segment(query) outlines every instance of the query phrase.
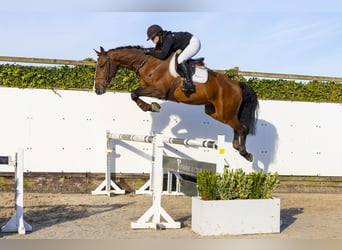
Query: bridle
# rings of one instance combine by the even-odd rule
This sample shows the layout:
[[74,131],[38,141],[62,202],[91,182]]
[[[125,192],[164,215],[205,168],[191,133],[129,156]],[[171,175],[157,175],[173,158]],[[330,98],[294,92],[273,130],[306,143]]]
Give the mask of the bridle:
[[103,56],[107,57],[106,58],[107,68],[107,75],[104,77],[96,77],[94,78],[95,82],[97,80],[104,80],[106,85],[108,83],[110,79],[109,80],[110,76],[111,62],[109,56],[107,54]]

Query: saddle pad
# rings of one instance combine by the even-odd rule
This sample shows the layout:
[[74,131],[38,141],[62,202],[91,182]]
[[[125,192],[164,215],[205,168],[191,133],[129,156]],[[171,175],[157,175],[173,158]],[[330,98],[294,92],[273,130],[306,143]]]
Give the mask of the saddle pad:
[[[199,67],[197,66],[196,65],[194,75],[193,73],[192,78],[193,82],[200,83],[206,83],[208,79],[208,70],[205,68]],[[176,71],[176,65],[175,67],[176,60],[175,58],[176,54],[175,52],[170,61],[169,67],[169,71],[172,76],[174,77],[178,77],[179,75]]]

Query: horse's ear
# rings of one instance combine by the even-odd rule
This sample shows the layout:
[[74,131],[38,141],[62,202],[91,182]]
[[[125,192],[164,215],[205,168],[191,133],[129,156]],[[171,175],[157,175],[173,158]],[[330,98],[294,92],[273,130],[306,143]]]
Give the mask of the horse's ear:
[[107,54],[106,53],[106,52],[102,46],[100,46],[100,52],[94,49],[94,50],[97,54],[98,56],[103,55]]

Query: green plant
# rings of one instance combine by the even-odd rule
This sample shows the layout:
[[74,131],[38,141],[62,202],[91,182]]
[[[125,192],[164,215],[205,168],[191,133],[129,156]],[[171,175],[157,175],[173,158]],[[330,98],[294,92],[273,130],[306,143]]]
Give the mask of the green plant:
[[273,174],[273,175],[269,173],[265,176],[265,179],[263,189],[262,197],[267,199],[272,197],[272,194],[274,190],[277,186],[279,186],[280,181],[279,180],[279,176],[277,172]]
[[228,200],[240,198],[241,199],[245,199],[249,196],[250,190],[249,185],[250,187],[250,184],[245,173],[244,173],[242,169],[238,169],[234,172],[235,171],[230,171],[227,169],[225,169],[221,176],[220,174],[217,181],[217,189],[218,195],[221,200]]
[[272,197],[272,193],[279,184],[278,172],[273,174],[269,173],[265,174],[263,171],[253,172],[246,174],[242,169],[230,170],[225,168],[223,174],[215,174],[207,170],[202,170],[197,173],[197,186],[199,194],[203,200],[217,199],[222,200],[245,199],[267,199]]
[[197,189],[199,194],[203,200],[215,200],[217,197],[217,183],[218,175],[208,170],[205,169],[200,171],[197,174]]

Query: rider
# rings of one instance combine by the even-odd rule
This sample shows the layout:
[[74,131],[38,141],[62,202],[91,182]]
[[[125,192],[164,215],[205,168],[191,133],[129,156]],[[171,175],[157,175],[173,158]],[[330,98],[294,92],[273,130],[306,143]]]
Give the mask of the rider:
[[145,48],[143,53],[151,55],[159,59],[163,60],[169,57],[171,53],[181,49],[182,51],[178,57],[177,61],[185,77],[186,81],[182,88],[183,92],[195,92],[195,86],[193,85],[192,78],[189,65],[187,61],[199,51],[201,46],[199,39],[190,33],[188,32],[173,32],[164,30],[158,25],[155,24],[150,26],[147,30],[147,40],[151,39],[156,46],[153,48]]

